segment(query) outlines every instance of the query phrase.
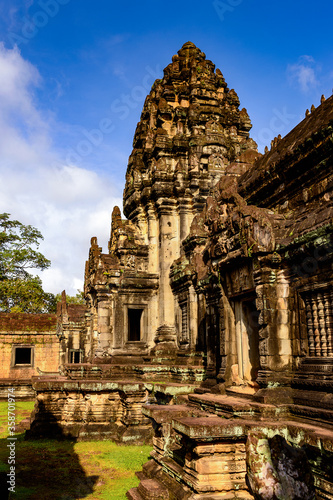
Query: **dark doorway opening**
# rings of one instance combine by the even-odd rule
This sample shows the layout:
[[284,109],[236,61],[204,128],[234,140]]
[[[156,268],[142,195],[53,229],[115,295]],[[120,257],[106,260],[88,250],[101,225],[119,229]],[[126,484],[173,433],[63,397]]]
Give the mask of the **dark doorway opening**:
[[30,347],[16,347],[15,350],[15,365],[23,365],[21,364],[31,365],[32,363],[32,348]]
[[141,318],[143,310],[144,309],[130,309],[129,307],[128,312],[128,341],[140,341],[141,339]]

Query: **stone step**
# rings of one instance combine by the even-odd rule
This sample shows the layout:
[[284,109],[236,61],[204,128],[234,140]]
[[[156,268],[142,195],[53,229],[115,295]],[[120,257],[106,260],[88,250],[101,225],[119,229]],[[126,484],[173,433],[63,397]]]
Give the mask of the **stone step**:
[[147,479],[147,477],[144,473],[143,471],[138,471],[136,472],[135,473],[136,477],[141,481],[145,479]]
[[237,491],[218,493],[214,493],[212,494],[211,492],[207,493],[197,494],[193,495],[193,500],[252,500],[255,498],[249,493],[250,492],[237,490]]
[[316,408],[312,406],[294,405],[288,405],[292,415],[296,417],[306,418],[308,422],[318,422],[319,425],[324,424],[324,425],[328,423],[331,424],[333,423],[333,410],[320,408]]
[[130,500],[143,500],[143,499],[139,492],[137,487],[135,487],[126,492],[126,497]]
[[188,395],[184,394],[182,394],[174,397],[174,401],[173,399],[174,404],[179,405],[188,405]]
[[[225,395],[207,394],[189,394],[188,396],[189,404],[194,407],[200,408],[201,410],[225,417],[226,418],[240,417],[257,419],[261,416],[276,418],[277,414],[282,415],[282,409],[274,405],[255,401],[251,398],[240,397],[239,395]],[[284,416],[289,415],[289,411],[285,405],[284,410]]]
[[243,398],[248,400],[252,400],[252,396],[253,396],[258,392],[258,388],[253,387],[246,385],[248,386],[233,386],[226,388],[226,395],[228,395],[232,397],[238,397]]
[[138,487],[138,491],[141,496],[144,500],[169,500],[169,494],[167,489],[160,483],[154,479],[145,479],[140,482]]
[[151,418],[158,424],[171,423],[174,419],[186,417],[190,416],[195,417],[200,417],[213,418],[215,415],[205,412],[197,408],[191,407],[185,404],[179,405],[167,405],[147,404],[142,406],[142,412],[146,417]]

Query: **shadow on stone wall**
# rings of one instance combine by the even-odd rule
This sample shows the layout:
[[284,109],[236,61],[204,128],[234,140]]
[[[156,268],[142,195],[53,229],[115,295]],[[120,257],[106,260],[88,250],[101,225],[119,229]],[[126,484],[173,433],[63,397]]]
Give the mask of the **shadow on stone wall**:
[[64,439],[61,429],[50,414],[45,414],[45,418],[49,418],[55,439],[46,439],[34,441],[24,439],[24,434],[18,434],[15,443],[15,493],[9,493],[8,489],[10,485],[8,481],[9,463],[8,465],[9,450],[8,445],[10,441],[6,438],[0,440],[0,499],[10,499],[23,498],[27,500],[38,500],[42,499],[55,500],[71,500],[85,498],[93,492],[98,476],[87,476],[85,471],[81,465],[78,455],[74,450],[75,440]]

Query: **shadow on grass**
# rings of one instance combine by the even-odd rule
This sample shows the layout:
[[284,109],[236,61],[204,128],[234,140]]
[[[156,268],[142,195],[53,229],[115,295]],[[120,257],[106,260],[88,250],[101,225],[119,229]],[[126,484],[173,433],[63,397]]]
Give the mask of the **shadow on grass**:
[[[18,500],[71,500],[84,498],[93,492],[98,476],[87,476],[80,463],[78,455],[74,451],[75,440],[65,439],[61,429],[52,414],[45,414],[45,420],[40,430],[41,435],[43,426],[52,432],[53,439],[24,440],[24,434],[16,435],[15,448],[15,493],[9,492],[8,474],[9,470],[8,458],[10,450],[8,446],[10,442],[7,438],[0,440],[0,498]],[[47,435],[51,437],[49,431]],[[34,434],[38,436],[38,432]]]

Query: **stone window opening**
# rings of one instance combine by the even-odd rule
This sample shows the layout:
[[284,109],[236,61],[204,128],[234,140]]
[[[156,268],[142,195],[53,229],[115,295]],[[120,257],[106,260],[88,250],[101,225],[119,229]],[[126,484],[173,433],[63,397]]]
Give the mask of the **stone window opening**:
[[83,353],[82,350],[75,349],[71,349],[69,354],[70,356],[69,363],[73,364],[77,364],[82,363],[82,357]]
[[303,298],[305,303],[309,354],[310,357],[333,357],[333,289],[326,289],[305,294]]
[[255,381],[257,377],[260,366],[259,345],[259,325],[258,320],[259,314],[256,308],[254,299],[248,298],[233,301],[233,308],[235,316],[236,336],[236,344],[238,364],[238,375],[240,380],[244,383]]
[[141,321],[143,310],[144,309],[134,308],[128,308],[128,341],[131,342],[137,342],[141,341]]
[[12,366],[33,366],[33,358],[34,350],[32,346],[26,347],[28,346],[15,346],[14,345],[13,350]]

